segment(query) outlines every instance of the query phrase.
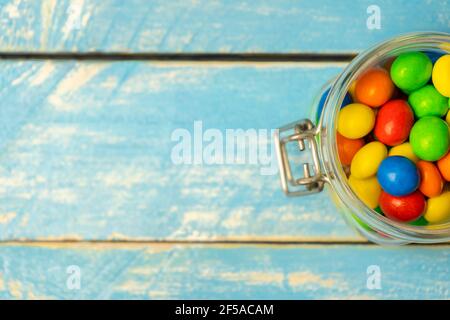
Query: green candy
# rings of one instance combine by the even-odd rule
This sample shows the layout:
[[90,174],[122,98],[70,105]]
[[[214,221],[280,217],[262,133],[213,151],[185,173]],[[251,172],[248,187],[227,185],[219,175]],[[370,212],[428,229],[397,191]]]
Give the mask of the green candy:
[[357,223],[364,229],[368,231],[373,231],[368,225],[359,219],[356,215],[352,215],[352,216]]
[[427,116],[432,116],[441,117],[445,115],[448,111],[448,107],[447,98],[442,95],[437,91],[433,85],[427,85],[415,91],[409,96],[408,101],[415,113],[416,117],[421,118]]
[[430,79],[432,72],[432,68],[433,66],[431,61],[427,55],[421,52],[407,52],[399,55],[392,64],[390,72],[392,80],[397,87],[408,93],[409,93],[418,89],[425,85]]
[[410,225],[417,226],[424,226],[428,225],[428,223],[426,219],[422,216],[420,218],[414,221],[409,223]]
[[418,120],[413,127],[410,134],[410,142],[414,153],[421,159],[427,161],[436,161],[443,157],[448,152],[450,141],[448,123],[437,117],[427,116]]

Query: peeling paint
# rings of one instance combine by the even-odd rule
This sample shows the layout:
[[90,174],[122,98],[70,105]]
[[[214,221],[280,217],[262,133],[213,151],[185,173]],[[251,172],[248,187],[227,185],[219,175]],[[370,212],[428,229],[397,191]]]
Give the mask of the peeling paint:
[[2,272],[0,272],[0,291],[4,291],[5,289],[5,280],[4,280]]
[[151,276],[156,274],[159,272],[159,268],[151,265],[147,265],[149,266],[142,266],[138,267],[130,268],[129,273],[132,274],[148,276]]
[[106,64],[95,64],[83,63],[77,65],[74,69],[69,72],[63,80],[61,80],[56,89],[49,97],[49,101],[57,111],[71,112],[78,111],[85,107],[78,104],[72,104],[67,101],[67,96],[75,92],[87,83],[107,66]]
[[244,226],[247,222],[247,217],[253,213],[254,209],[253,207],[241,207],[243,208],[239,208],[232,211],[227,219],[223,220],[222,224],[225,228],[229,229],[233,229]]
[[17,215],[17,213],[15,212],[10,212],[6,213],[0,213],[0,224],[7,224],[13,220]]
[[332,288],[338,285],[334,279],[325,279],[321,276],[308,271],[304,271],[302,272],[294,272],[287,275],[288,284],[293,288],[309,285],[317,286],[325,288]]
[[274,285],[281,286],[283,282],[284,278],[284,274],[279,272],[263,272],[265,271],[260,272],[256,271],[252,272],[241,271],[243,272],[225,272],[218,275],[221,279],[229,281],[238,282],[243,282],[249,285]]
[[184,213],[183,218],[183,225],[185,225],[193,223],[203,224],[216,223],[219,217],[220,216],[216,213],[218,212],[210,211],[188,211]]
[[147,291],[148,285],[148,283],[142,281],[128,280],[127,281],[120,284],[114,287],[114,290],[128,292],[126,293],[135,294],[143,294]]
[[[30,80],[30,85],[33,87],[38,86],[42,84],[50,77],[51,77],[56,68],[55,64],[52,62],[46,61],[40,68],[36,73]],[[49,1],[44,1],[45,4]]]
[[9,292],[14,299],[22,299],[23,297],[22,287],[22,283],[18,281],[14,280],[10,280],[7,285]]
[[40,45],[42,49],[43,49],[47,48],[50,32],[51,27],[53,23],[53,14],[55,11],[56,4],[56,0],[44,0],[46,1],[42,1],[41,8],[41,22],[42,20],[41,28],[41,32]]

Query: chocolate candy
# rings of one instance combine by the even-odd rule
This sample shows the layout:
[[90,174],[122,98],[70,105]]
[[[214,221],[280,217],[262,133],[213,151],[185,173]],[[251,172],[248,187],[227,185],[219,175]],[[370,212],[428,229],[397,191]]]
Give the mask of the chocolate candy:
[[355,177],[361,179],[370,177],[376,175],[378,168],[381,163],[387,156],[387,150],[386,146],[379,142],[376,141],[369,143],[360,149],[355,155],[351,163],[351,174]]
[[424,212],[426,206],[426,202],[424,197],[421,192],[417,191],[407,195],[403,196],[394,196],[382,191],[379,201],[380,207],[383,212],[387,217],[397,221],[408,222],[414,221],[421,217]]
[[405,157],[397,156],[389,157],[383,160],[378,169],[377,176],[379,182],[383,190],[393,196],[404,196],[413,192],[418,188],[420,181],[419,171],[413,162]]
[[420,159],[428,161],[436,161],[443,157],[448,152],[450,140],[449,135],[449,129],[447,123],[438,117],[427,116],[418,120],[414,125],[411,131],[410,138],[410,142],[414,152]]
[[365,70],[357,80],[352,81],[347,93],[351,95],[354,101],[340,110],[337,123],[337,146],[339,157],[347,176],[350,187],[367,206],[390,219],[421,227],[450,222],[450,183],[450,162],[450,55],[435,51],[424,52],[405,52],[396,57],[380,62],[379,66]]
[[422,87],[428,82],[431,76],[433,66],[429,57],[425,54],[421,52],[407,52],[399,55],[392,64],[390,71],[391,78],[396,86],[405,92],[409,93]]
[[374,107],[378,107],[382,105],[388,101],[392,96],[394,92],[394,85],[391,79],[388,72],[384,69],[380,68],[375,68],[369,70],[362,75],[358,80],[355,87],[355,96],[358,101],[369,106]]
[[434,116],[441,117],[445,115],[448,111],[448,99],[439,93],[433,85],[427,85],[415,91],[409,96],[408,101],[414,111],[415,117],[421,118],[425,116]]
[[391,100],[382,106],[377,115],[374,131],[376,138],[381,142],[389,146],[395,146],[401,144],[407,140],[414,122],[414,114],[406,101],[400,100]]
[[424,218],[431,223],[441,223],[450,222],[450,192],[443,192],[440,196],[428,199],[427,208],[424,214]]
[[430,197],[434,197],[438,196],[442,193],[444,182],[438,168],[434,164],[430,162],[420,161],[416,164],[420,174],[421,183],[420,181],[419,189],[425,196]]
[[432,73],[432,80],[435,87],[442,95],[446,97],[450,97],[450,55],[448,54],[439,58],[436,62],[433,68]]
[[373,110],[369,107],[363,104],[357,103],[352,103],[342,108],[339,114],[338,121],[338,132],[345,137],[351,139],[357,139],[361,138],[365,136],[373,129],[375,122],[375,114]]

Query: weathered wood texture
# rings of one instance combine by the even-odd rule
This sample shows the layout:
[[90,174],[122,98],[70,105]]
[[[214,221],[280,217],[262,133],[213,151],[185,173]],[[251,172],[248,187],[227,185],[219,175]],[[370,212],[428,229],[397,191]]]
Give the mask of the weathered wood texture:
[[[208,53],[213,52],[232,53],[353,52],[364,50],[369,46],[402,33],[417,31],[450,31],[450,13],[448,0],[391,1],[387,0],[369,1],[335,0],[299,1],[217,1],[197,0],[193,1],[137,0],[48,0],[36,1],[0,0],[0,50],[13,52],[22,51],[43,52],[54,51],[86,52],[91,51]],[[368,17],[367,8],[374,4],[379,7],[381,15],[381,29],[369,30],[366,25]]]
[[[449,246],[390,249],[367,245],[331,245],[335,242],[364,241],[345,225],[327,194],[301,199],[286,199],[279,189],[278,175],[261,175],[261,157],[256,164],[175,165],[170,157],[176,142],[170,138],[178,128],[193,135],[195,121],[202,121],[203,130],[216,129],[223,136],[228,128],[266,130],[258,141],[260,147],[270,146],[270,130],[288,122],[310,116],[310,102],[321,86],[341,70],[344,64],[331,63],[221,63],[91,62],[18,60],[0,61],[0,240],[47,240],[45,244],[25,243],[0,245],[0,298],[77,298],[94,299],[117,298],[215,298],[254,299],[261,298],[290,299],[323,298],[449,299]],[[367,9],[372,1],[244,1],[44,0],[0,0],[0,52],[59,52],[186,53],[353,53],[398,34],[415,31],[450,31],[450,1],[377,1],[381,14],[381,30],[370,30],[366,27]],[[328,245],[271,245],[246,246],[134,244],[116,243],[113,239],[131,240],[230,241],[322,241]],[[366,268],[378,264],[382,273],[382,290],[368,290]],[[77,265],[82,273],[80,290],[68,290],[67,266]],[[102,240],[106,243],[51,243],[67,240]],[[192,158],[203,153],[198,149],[192,150]]]
[[[162,245],[140,246],[119,246],[97,245],[66,247],[39,247],[2,245],[0,249],[0,298],[105,299],[109,298],[154,299],[174,298],[191,299],[306,299],[310,298],[345,299],[450,299],[449,273],[450,257],[448,247],[412,247],[400,249],[391,249],[374,246],[287,246],[280,247],[256,246],[172,246]],[[367,268],[374,265],[379,266],[381,273],[381,290],[370,290],[367,286]],[[76,283],[67,272],[69,266],[77,266],[81,273],[80,290],[69,290],[67,280],[73,289]]]
[[[307,64],[163,64],[138,62],[88,63],[28,61],[24,62],[1,62],[2,80],[0,119],[0,235],[0,239],[131,239],[257,239],[336,240],[357,239],[353,231],[346,226],[326,193],[302,199],[288,199],[281,193],[277,170],[272,170],[270,175],[263,175],[262,168],[276,168],[275,153],[271,148],[272,134],[270,130],[293,120],[310,116],[309,102],[324,82],[339,72],[341,66],[334,64],[311,65]],[[202,152],[194,148],[194,121],[202,120],[203,132],[214,127],[225,137],[221,148],[226,148],[226,129],[256,129],[263,133],[257,143],[262,147],[267,147],[267,162],[240,164],[173,164],[171,154],[178,141],[170,138],[176,129],[186,129],[192,136],[192,159]],[[249,154],[252,148],[249,143],[237,143]],[[212,142],[199,142],[206,148]]]

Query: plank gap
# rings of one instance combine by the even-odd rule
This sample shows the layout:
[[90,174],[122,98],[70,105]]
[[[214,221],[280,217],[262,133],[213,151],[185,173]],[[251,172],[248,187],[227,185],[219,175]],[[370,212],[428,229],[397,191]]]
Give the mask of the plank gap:
[[126,240],[76,240],[70,239],[64,240],[38,240],[29,239],[21,240],[11,239],[9,240],[1,240],[0,245],[19,244],[34,244],[38,243],[47,244],[110,244],[125,245],[129,244],[144,245],[164,244],[175,245],[179,244],[208,245],[282,245],[280,246],[289,245],[366,245],[376,245],[364,239],[358,240],[297,240],[299,241],[291,240],[182,240],[184,239],[176,240],[132,240],[134,239]]
[[153,61],[178,62],[182,61],[191,62],[276,62],[282,63],[289,62],[350,62],[356,55],[356,53],[228,53],[224,54],[220,53],[158,53],[154,52],[142,53],[110,52],[15,52],[0,52],[0,60],[65,60],[88,61]]
[[208,241],[196,240],[154,240],[150,241],[130,240],[84,240],[82,241],[72,240],[6,240],[0,242],[0,247],[17,246],[56,247],[60,248],[83,247],[107,247],[116,248],[127,247],[134,248],[150,246],[174,246],[178,245],[185,246],[225,247],[246,246],[250,247],[254,246],[259,247],[307,247],[330,246],[356,246],[386,248],[417,247],[431,247],[448,248],[450,244],[446,243],[436,244],[412,244],[404,246],[382,246],[364,240],[358,241],[267,241],[241,241],[227,240],[216,241],[212,240]]

